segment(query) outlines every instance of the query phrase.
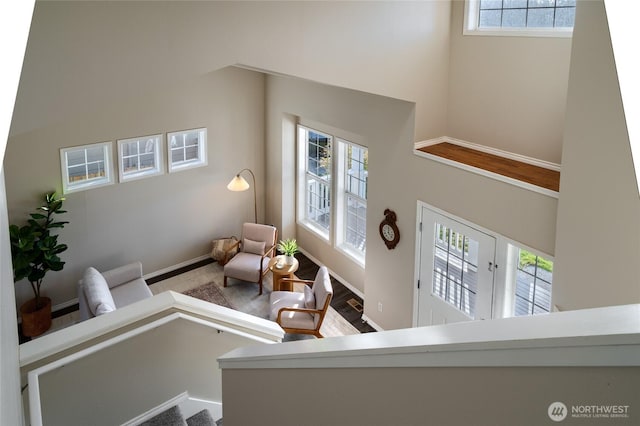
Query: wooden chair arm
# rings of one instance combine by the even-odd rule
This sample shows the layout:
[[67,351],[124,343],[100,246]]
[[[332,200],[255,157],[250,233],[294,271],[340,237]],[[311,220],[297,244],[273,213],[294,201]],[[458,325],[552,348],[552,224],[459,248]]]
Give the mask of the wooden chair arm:
[[303,312],[311,314],[322,314],[325,312],[324,311],[316,309],[300,308],[294,308],[284,307],[279,309],[278,314],[276,321],[276,322],[280,323],[282,313],[286,311],[297,312]]
[[299,283],[303,283],[307,285],[312,286],[314,282],[313,280],[306,280],[294,278],[281,278],[281,282]]
[[272,253],[272,255],[272,256],[269,257],[273,257],[273,254],[272,252],[276,249],[276,244],[275,244],[269,248],[269,249],[265,251],[264,255],[262,256],[263,258],[267,256],[267,254]]

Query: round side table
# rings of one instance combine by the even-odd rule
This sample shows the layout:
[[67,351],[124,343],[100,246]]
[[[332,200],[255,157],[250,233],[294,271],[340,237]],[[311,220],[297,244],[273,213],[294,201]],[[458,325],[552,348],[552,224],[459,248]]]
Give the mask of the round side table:
[[[294,272],[299,268],[299,261],[294,257],[293,265],[288,265],[284,263],[284,255],[278,255],[271,259],[268,266],[273,275],[273,291],[293,291],[293,283],[287,282],[283,283],[281,282],[282,278],[294,278]],[[280,260],[283,266],[279,268],[277,265]]]

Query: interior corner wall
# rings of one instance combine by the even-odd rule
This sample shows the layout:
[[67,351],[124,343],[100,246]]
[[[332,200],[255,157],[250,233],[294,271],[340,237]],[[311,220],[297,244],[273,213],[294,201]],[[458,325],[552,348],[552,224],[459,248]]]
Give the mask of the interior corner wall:
[[[48,273],[44,280],[43,293],[52,298],[54,306],[76,298],[76,284],[85,269],[90,266],[105,270],[137,260],[141,261],[145,275],[210,253],[212,238],[240,234],[242,221],[253,221],[253,196],[251,192],[231,192],[226,189],[227,182],[242,168],[249,167],[256,173],[259,219],[264,218],[264,74],[231,67],[168,85],[150,92],[132,92],[129,97],[106,103],[101,107],[25,133],[12,135],[8,143],[5,162],[7,196],[10,223],[23,223],[39,204],[43,193],[61,188],[60,148],[113,140],[113,156],[117,158],[116,139],[164,133],[163,160],[167,161],[166,132],[201,127],[207,127],[208,166],[171,173],[161,175],[118,184],[117,163],[113,185],[67,194],[64,206],[68,213],[60,217],[70,222],[59,232],[61,241],[70,247],[61,257],[67,263],[62,271]],[[31,287],[25,282],[16,286],[18,305],[32,297]]]
[[558,211],[555,268],[554,272],[553,301],[561,310],[569,310],[640,302],[640,270],[637,266],[640,255],[640,200],[637,195],[632,157],[603,0],[578,2],[573,41],[563,149],[563,160]]
[[558,164],[561,162],[562,143],[571,47],[571,38],[463,35],[464,0],[454,0],[452,10],[447,136]]
[[17,313],[15,307],[15,299],[9,236],[6,197],[4,179],[4,171],[0,169],[0,307],[0,362],[0,400],[2,404],[0,411],[0,424],[13,425],[22,425],[22,402],[20,396],[19,353],[19,344],[17,321]]
[[[267,76],[267,150],[275,161],[267,163],[268,170],[267,197],[268,201],[282,199],[279,206],[273,205],[268,220],[278,224],[284,216],[283,226],[295,226],[295,235],[302,247],[359,290],[365,294],[364,312],[369,319],[384,329],[411,327],[415,279],[416,206],[418,199],[546,253],[553,253],[555,237],[556,199],[416,156],[413,152],[415,109],[412,103],[292,78]],[[283,135],[283,129],[295,130],[294,126],[282,126],[283,119],[295,118],[321,131],[357,135],[369,151],[369,175],[367,209],[367,242],[365,271],[338,251],[302,226],[295,224],[293,212],[285,212],[283,206],[295,206],[295,135]],[[401,239],[395,250],[388,250],[379,236],[378,226],[387,207],[397,212]],[[378,309],[378,302],[383,305],[382,313]]]

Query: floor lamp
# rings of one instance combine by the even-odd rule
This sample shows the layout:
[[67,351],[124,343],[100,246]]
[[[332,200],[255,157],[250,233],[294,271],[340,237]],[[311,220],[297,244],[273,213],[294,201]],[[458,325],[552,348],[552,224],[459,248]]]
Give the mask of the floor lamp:
[[227,186],[228,189],[235,192],[238,191],[244,191],[250,188],[249,184],[240,174],[245,171],[248,171],[251,175],[253,180],[254,198],[254,220],[257,224],[257,204],[256,185],[255,176],[253,172],[248,168],[244,168],[237,173]]

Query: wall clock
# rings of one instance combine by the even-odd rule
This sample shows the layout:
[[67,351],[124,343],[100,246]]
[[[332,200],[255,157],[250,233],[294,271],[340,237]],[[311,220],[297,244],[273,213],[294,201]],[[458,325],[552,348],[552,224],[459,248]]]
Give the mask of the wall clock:
[[384,213],[385,217],[382,221],[379,226],[379,231],[382,238],[388,249],[394,249],[399,241],[400,237],[399,229],[396,224],[397,218],[396,213],[389,209],[385,209]]

